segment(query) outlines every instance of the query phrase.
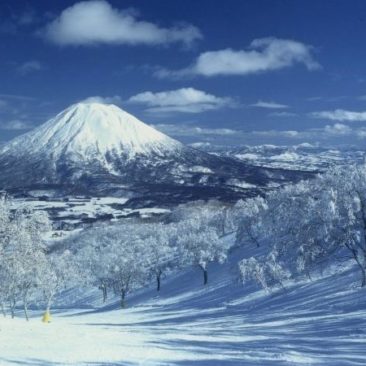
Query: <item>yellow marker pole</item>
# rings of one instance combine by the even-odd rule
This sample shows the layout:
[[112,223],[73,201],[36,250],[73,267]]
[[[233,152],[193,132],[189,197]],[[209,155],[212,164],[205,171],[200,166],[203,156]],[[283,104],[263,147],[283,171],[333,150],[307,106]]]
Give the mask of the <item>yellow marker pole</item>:
[[42,322],[46,323],[50,323],[52,319],[49,310],[47,310],[44,314],[42,318]]

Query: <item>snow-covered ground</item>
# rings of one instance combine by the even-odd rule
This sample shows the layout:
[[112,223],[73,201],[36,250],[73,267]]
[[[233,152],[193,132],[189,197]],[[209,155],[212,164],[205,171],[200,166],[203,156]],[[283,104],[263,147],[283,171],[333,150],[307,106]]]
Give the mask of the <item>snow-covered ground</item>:
[[[19,198],[15,198],[12,202],[14,208],[19,208],[24,206],[29,207],[36,211],[47,211],[52,221],[55,222],[55,230],[57,235],[61,237],[70,233],[71,230],[77,229],[96,221],[114,221],[125,218],[134,216],[142,218],[148,218],[165,214],[169,212],[169,209],[154,207],[135,209],[124,207],[129,198],[109,197],[77,197],[69,196],[65,199],[50,197],[46,199],[36,197]],[[65,228],[66,232],[61,230]]]
[[222,366],[227,365],[366,365],[366,291],[359,288],[358,274],[353,267],[326,271],[321,278],[286,283],[286,290],[278,289],[268,293],[253,286],[243,286],[235,281],[236,274],[234,268],[237,259],[234,251],[229,262],[223,265],[213,265],[209,269],[209,285],[203,288],[201,271],[193,269],[164,280],[161,292],[158,296],[153,287],[140,290],[128,298],[128,308],[119,310],[118,299],[114,298],[105,306],[101,305],[98,293],[85,294],[77,299],[70,291],[57,301],[57,309],[53,310],[53,321],[49,324],[41,323],[41,312],[33,311],[31,319],[27,324],[20,309],[16,319],[0,318],[0,365],[188,365]]
[[316,145],[306,144],[290,146],[263,145],[251,146],[243,146],[230,149],[226,147],[221,147],[209,146],[204,149],[210,152],[231,157],[255,166],[293,170],[308,171],[323,171],[332,166],[337,165],[346,165],[363,162],[365,159],[365,152],[352,146],[340,148],[333,148],[321,147]]

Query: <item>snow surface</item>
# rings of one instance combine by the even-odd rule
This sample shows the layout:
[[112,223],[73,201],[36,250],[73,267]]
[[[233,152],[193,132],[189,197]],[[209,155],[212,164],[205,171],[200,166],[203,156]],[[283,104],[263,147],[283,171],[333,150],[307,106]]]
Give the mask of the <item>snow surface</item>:
[[108,105],[96,103],[78,103],[68,108],[49,121],[34,130],[11,141],[0,150],[0,154],[7,153],[16,156],[16,152],[32,154],[45,154],[46,157],[51,153],[54,161],[64,154],[76,160],[88,158],[99,159],[106,165],[105,154],[110,153],[117,155],[123,154],[132,157],[137,154],[148,155],[152,153],[160,153],[181,148],[182,144],[138,120],[138,119],[114,105]]
[[[41,200],[37,197],[31,198],[17,198],[12,200],[12,209],[18,209],[22,207],[27,207],[37,211],[46,211],[51,219],[55,224],[54,229],[47,237],[52,239],[57,238],[61,239],[65,236],[70,235],[72,231],[81,229],[86,221],[86,226],[88,226],[88,220],[105,222],[110,220],[115,221],[131,216],[138,216],[142,218],[147,218],[168,213],[170,209],[159,207],[137,208],[135,209],[125,206],[129,199],[128,197],[82,197],[68,196],[67,199],[53,198],[52,197],[45,200]],[[66,223],[67,231],[60,230]]]
[[334,165],[346,165],[364,161],[366,156],[365,151],[360,150],[350,146],[339,149],[335,149],[324,147],[314,146],[307,143],[291,146],[260,145],[252,146],[244,146],[233,148],[209,146],[205,148],[205,151],[234,158],[252,165],[267,168],[276,168],[292,170],[310,171],[323,171]]
[[[74,291],[67,291],[57,302],[57,310],[53,310],[53,322],[45,325],[40,320],[41,312],[34,310],[29,324],[24,320],[20,309],[15,320],[0,318],[0,365],[159,365],[163,366],[180,365],[218,366],[233,365],[329,365],[333,366],[354,365],[366,365],[366,293],[359,288],[358,273],[350,266],[340,269],[332,268],[312,280],[285,283],[286,290],[278,289],[268,293],[252,285],[243,286],[235,282],[234,266],[237,260],[236,251],[225,265],[212,265],[209,269],[209,286],[202,287],[202,273],[196,268],[163,280],[162,292],[158,296],[153,288],[142,289],[128,298],[128,309],[118,309],[118,300],[114,297],[104,308],[100,303],[100,293],[90,292],[80,296]],[[247,255],[253,255],[253,251],[248,251]]]

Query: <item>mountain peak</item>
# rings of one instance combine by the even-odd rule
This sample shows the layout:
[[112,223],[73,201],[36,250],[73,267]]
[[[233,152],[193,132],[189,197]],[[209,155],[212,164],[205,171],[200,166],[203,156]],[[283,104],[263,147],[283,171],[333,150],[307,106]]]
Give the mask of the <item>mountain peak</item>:
[[109,110],[113,109],[118,111],[120,113],[122,112],[127,114],[129,113],[116,105],[112,103],[102,103],[94,100],[90,100],[86,99],[86,100],[78,102],[69,106],[69,107],[65,109],[65,111],[70,109],[75,110],[85,111],[86,110],[91,110],[98,111]]
[[87,159],[99,159],[104,158],[106,154],[121,155],[129,157],[139,155],[161,154],[165,151],[180,149],[183,145],[142,122],[132,115],[113,104],[108,105],[95,102],[81,102],[72,105],[44,124],[32,131],[13,140],[3,148],[3,152],[10,151],[18,148],[26,149],[28,154],[36,154],[41,153],[57,157],[62,155],[75,156],[79,161],[81,156]]

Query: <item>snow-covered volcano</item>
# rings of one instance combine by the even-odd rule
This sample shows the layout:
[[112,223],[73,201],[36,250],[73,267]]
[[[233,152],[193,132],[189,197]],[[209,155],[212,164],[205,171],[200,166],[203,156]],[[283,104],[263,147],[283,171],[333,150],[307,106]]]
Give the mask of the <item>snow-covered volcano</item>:
[[133,116],[114,105],[106,105],[98,103],[77,103],[60,113],[54,118],[29,133],[15,139],[3,148],[1,153],[10,154],[25,154],[51,156],[54,161],[64,157],[78,161],[96,159],[106,162],[108,154],[117,156],[123,155],[131,159],[137,155],[149,156],[156,154],[163,154],[181,149],[183,145],[140,121]]
[[36,189],[53,189],[61,193],[84,193],[96,195],[120,195],[122,190],[130,192],[135,199],[143,197],[143,203],[139,202],[134,205],[163,203],[174,203],[197,199],[216,198],[233,200],[260,187],[265,187],[269,181],[280,181],[291,179],[285,171],[269,171],[227,158],[216,156],[188,147],[156,130],[116,106],[96,103],[78,103],[68,108],[49,121],[32,131],[14,139],[0,148],[0,189],[26,192]]

